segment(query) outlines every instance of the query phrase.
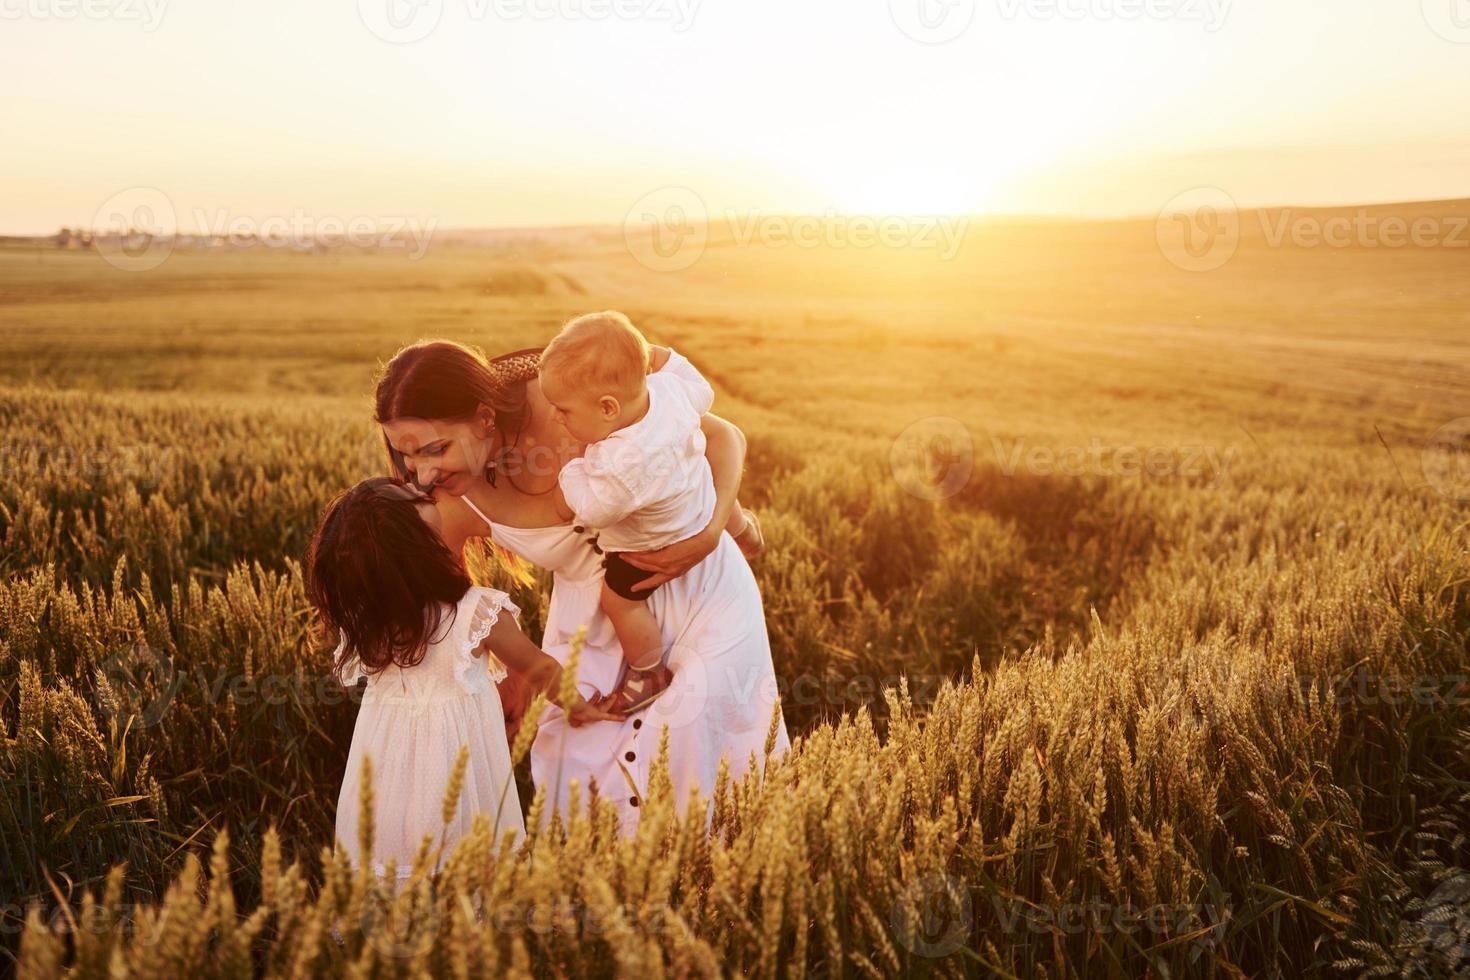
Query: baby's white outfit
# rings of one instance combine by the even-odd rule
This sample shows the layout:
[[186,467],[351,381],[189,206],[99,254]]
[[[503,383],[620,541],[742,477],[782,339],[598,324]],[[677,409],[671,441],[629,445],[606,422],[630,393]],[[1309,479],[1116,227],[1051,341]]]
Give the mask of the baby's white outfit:
[[715,494],[700,417],[711,409],[714,394],[710,385],[685,357],[672,350],[664,367],[646,378],[650,406],[643,418],[586,447],[583,457],[567,463],[559,473],[561,490],[578,523],[600,531],[599,544],[605,552],[652,550],[683,540],[705,529],[714,512]]

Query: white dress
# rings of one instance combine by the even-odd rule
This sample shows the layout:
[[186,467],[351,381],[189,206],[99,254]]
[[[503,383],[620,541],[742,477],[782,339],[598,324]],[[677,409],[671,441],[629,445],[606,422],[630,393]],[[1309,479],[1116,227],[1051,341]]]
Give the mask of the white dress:
[[[391,665],[376,674],[366,674],[355,657],[342,673],[349,686],[362,676],[369,677],[356,721],[336,814],[336,839],[358,869],[364,861],[357,849],[362,761],[371,757],[375,813],[375,840],[370,861],[377,874],[385,876],[387,859],[396,858],[398,880],[405,879],[425,835],[432,835],[436,847],[443,832],[445,845],[435,872],[481,814],[502,834],[512,830],[518,843],[525,833],[505,732],[503,709],[495,683],[506,675],[504,667],[491,655],[472,656],[502,612],[520,613],[504,592],[473,586],[444,619],[419,664],[407,668]],[[447,828],[442,819],[442,802],[460,749],[467,744],[470,753],[457,808]]]
[[[599,797],[614,801],[625,833],[634,832],[664,726],[668,726],[670,772],[675,802],[681,811],[693,787],[711,798],[722,758],[727,759],[732,777],[745,775],[753,758],[763,768],[766,739],[778,696],[760,595],[753,573],[732,538],[723,533],[716,551],[684,575],[656,589],[647,601],[671,650],[669,665],[675,674],[672,687],[644,711],[622,722],[603,721],[573,728],[553,704],[543,713],[531,752],[533,784],[548,793],[547,820],[555,808],[565,812],[572,781],[577,783],[583,807],[594,782]],[[587,699],[613,691],[623,663],[619,642],[599,603],[603,572],[601,555],[593,549],[589,533],[578,534],[570,523],[537,528],[519,528],[491,522],[466,496],[462,498],[490,527],[493,542],[554,573],[542,649],[564,664],[579,625],[589,627],[577,674],[578,691]],[[790,743],[782,720],[772,750],[772,758],[785,752]]]

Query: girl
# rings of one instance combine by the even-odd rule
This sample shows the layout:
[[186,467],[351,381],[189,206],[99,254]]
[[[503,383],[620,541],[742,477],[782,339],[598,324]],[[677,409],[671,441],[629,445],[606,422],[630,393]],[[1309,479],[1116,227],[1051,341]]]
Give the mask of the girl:
[[[420,491],[388,478],[369,479],[338,496],[329,506],[313,538],[308,555],[308,594],[327,633],[342,638],[334,657],[334,671],[345,686],[367,676],[338,803],[335,834],[356,868],[369,863],[380,877],[393,857],[399,882],[409,877],[414,857],[426,835],[444,842],[435,871],[481,814],[491,821],[498,835],[511,831],[518,840],[525,834],[496,683],[513,670],[527,686],[556,699],[562,667],[524,636],[514,620],[519,611],[504,592],[472,585],[461,558],[468,531],[461,522],[450,520]],[[358,853],[360,784],[364,759],[371,759],[375,806],[372,854]],[[468,746],[469,757],[454,815],[446,826],[440,809],[462,746]],[[572,725],[613,717],[579,700],[565,708]]]

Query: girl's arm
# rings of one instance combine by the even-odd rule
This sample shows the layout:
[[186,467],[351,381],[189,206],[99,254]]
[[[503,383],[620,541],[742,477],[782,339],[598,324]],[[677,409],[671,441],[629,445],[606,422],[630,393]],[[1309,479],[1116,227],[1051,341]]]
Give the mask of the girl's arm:
[[504,677],[496,683],[502,707],[508,744],[514,744],[518,735],[526,712],[529,708],[533,695],[520,674],[507,671]]
[[528,639],[511,616],[503,615],[493,624],[484,644],[509,671],[520,675],[533,697],[535,693],[544,693],[548,699],[562,707],[572,727],[600,720],[622,720],[621,716],[593,706],[579,695],[575,695],[575,703],[568,705],[560,703],[559,692],[563,670],[560,664]]
[[703,531],[689,538],[657,550],[625,553],[623,558],[636,567],[654,573],[633,587],[640,589],[655,588],[687,572],[715,550],[735,508],[746,452],[746,441],[742,432],[730,422],[712,414],[705,414],[701,419],[701,426],[706,438],[706,454],[712,473],[716,496],[713,516]]

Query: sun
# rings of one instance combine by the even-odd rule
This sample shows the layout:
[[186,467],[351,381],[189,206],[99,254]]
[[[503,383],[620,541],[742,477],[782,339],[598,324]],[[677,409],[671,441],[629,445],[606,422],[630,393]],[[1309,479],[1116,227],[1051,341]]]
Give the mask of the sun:
[[904,155],[876,153],[847,158],[834,167],[831,160],[812,180],[818,195],[831,203],[827,206],[844,213],[879,216],[888,215],[967,215],[980,213],[995,207],[1006,175],[999,161],[987,161],[985,166],[975,167],[968,161],[926,159],[911,152]]
[[989,203],[988,187],[981,181],[971,176],[914,168],[906,171],[854,175],[834,189],[835,207],[847,213],[879,215],[943,215],[972,214],[986,209]]

